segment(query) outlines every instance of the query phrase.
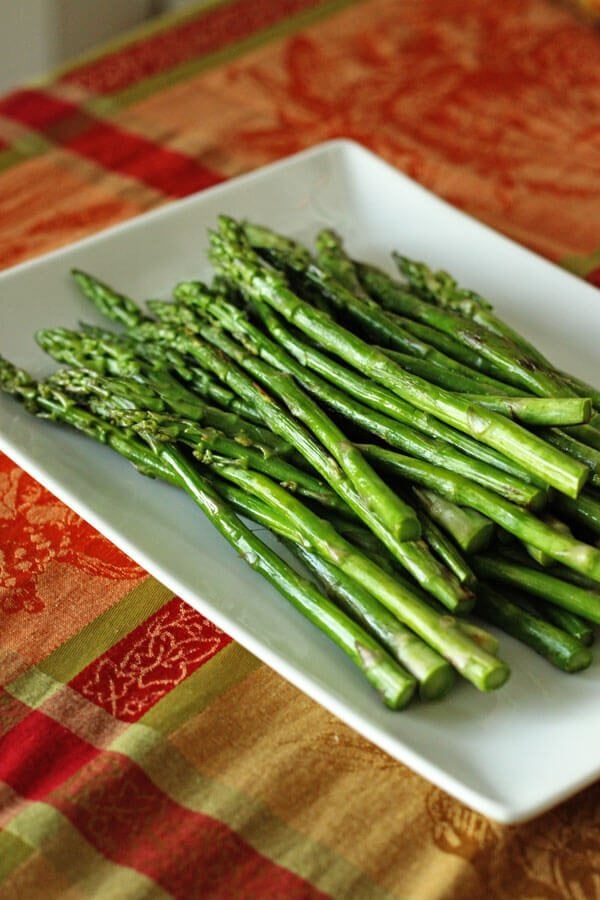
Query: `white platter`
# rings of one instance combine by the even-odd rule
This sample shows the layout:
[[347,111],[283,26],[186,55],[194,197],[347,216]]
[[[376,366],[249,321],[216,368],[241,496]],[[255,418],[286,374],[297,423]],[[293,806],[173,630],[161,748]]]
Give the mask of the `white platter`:
[[[600,773],[600,661],[584,674],[565,676],[506,636],[502,638],[503,655],[514,671],[510,682],[498,692],[485,696],[463,683],[445,701],[396,714],[385,709],[346,658],[242,562],[185,497],[169,487],[144,479],[111,451],[63,428],[31,419],[12,399],[0,396],[0,448],[162,582],[303,691],[384,750],[471,807],[500,822],[515,823],[538,814],[595,780]],[[389,268],[389,251],[395,248],[450,271],[465,284],[491,298],[504,318],[531,338],[561,366],[590,381],[599,380],[600,295],[589,286],[450,207],[358,145],[337,140],[166,207],[0,275],[0,352],[40,377],[54,367],[34,344],[32,332],[41,326],[75,326],[80,320],[101,322],[70,282],[69,268],[80,266],[137,298],[167,296],[178,279],[206,276],[206,231],[220,212],[253,219],[307,241],[324,225],[339,229],[354,254]]]

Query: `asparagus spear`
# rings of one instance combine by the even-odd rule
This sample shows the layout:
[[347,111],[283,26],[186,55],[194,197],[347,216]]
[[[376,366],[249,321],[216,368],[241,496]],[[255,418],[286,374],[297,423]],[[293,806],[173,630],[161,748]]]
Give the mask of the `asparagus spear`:
[[472,559],[473,568],[480,577],[492,581],[497,581],[514,586],[570,611],[596,624],[600,624],[600,598],[598,594],[591,592],[536,569],[518,564],[506,559],[494,558],[488,555],[478,555]]
[[459,582],[473,588],[476,583],[476,578],[472,570],[458,550],[455,544],[449,540],[431,517],[421,510],[419,514],[424,539],[433,551],[454,574],[458,578]]
[[[301,295],[326,311],[336,309],[348,314],[360,328],[361,332],[383,343],[385,347],[394,348],[422,360],[426,360],[458,374],[473,375],[472,371],[455,357],[439,351],[432,342],[423,341],[407,327],[410,320],[404,321],[398,316],[382,309],[365,291],[358,278],[356,264],[344,253],[340,240],[332,231],[324,230],[317,237],[317,259],[322,271],[330,274],[360,302],[352,302],[347,295],[339,296],[336,291],[320,292],[319,282],[311,283],[306,276],[306,269],[311,261],[309,252],[300,245],[281,236],[262,226],[244,223],[244,233],[252,247],[256,249],[277,267],[291,274],[291,286],[295,289],[297,281]],[[491,377],[479,373],[479,379],[495,383]]]
[[595,639],[594,628],[579,616],[563,608],[550,604],[538,600],[535,605],[537,614],[549,621],[576,639],[584,646],[589,647],[593,644]]
[[503,372],[503,380],[541,396],[568,396],[573,393],[546,363],[541,363],[537,353],[532,354],[525,350],[524,345],[517,346],[511,341],[450,310],[429,303],[412,294],[380,270],[372,266],[360,265],[360,278],[369,291],[377,298],[384,308],[427,324],[459,341],[493,363],[497,370]]
[[[563,429],[565,433],[591,448],[600,451],[600,431],[598,427],[598,420],[594,424],[590,418],[589,423],[580,425],[572,425]],[[559,423],[564,425],[567,423]]]
[[476,292],[460,287],[454,279],[447,272],[441,271],[434,272],[425,264],[394,252],[392,256],[400,272],[406,279],[410,288],[413,292],[443,308],[460,314],[498,336],[507,339],[541,366],[553,368],[551,363],[541,354],[539,350],[494,313],[492,304]]
[[571,426],[586,422],[591,414],[591,400],[587,398],[551,398],[498,396],[464,393],[463,398],[478,403],[486,408],[510,417],[520,422],[533,426]]
[[438,699],[446,695],[455,682],[454,670],[440,655],[414,634],[355,581],[347,576],[336,566],[298,544],[289,542],[285,543],[292,551],[317,578],[322,589],[345,611],[354,618],[382,644],[418,681],[420,699],[427,700]]
[[489,547],[494,535],[494,526],[490,519],[475,510],[465,507],[461,507],[430,490],[413,487],[413,493],[429,516],[449,534],[463,551],[468,554],[480,551]]
[[208,482],[173,445],[147,437],[149,448],[125,435],[76,405],[70,398],[51,387],[41,387],[26,373],[0,357],[0,388],[24,402],[30,412],[72,425],[92,437],[111,446],[132,461],[144,460],[143,466],[152,474],[159,473],[168,481],[185,489],[217,529],[251,567],[273,584],[288,601],[342,649],[378,691],[386,705],[394,709],[403,709],[414,695],[415,679],[390,657],[371,636],[320,593],[311,582],[301,576],[245,526]]
[[[546,602],[542,599],[536,599],[530,596],[525,596],[520,593],[515,596],[515,602],[537,615],[551,622],[574,637],[586,646],[591,646],[595,640],[594,627],[580,616],[566,609]],[[500,556],[529,568],[533,567],[532,561],[517,549],[511,548],[504,548]],[[569,581],[571,576],[575,574],[563,567],[555,567],[552,574],[564,581]],[[580,585],[588,590],[597,591],[598,585],[591,582]]]
[[[239,365],[249,371],[252,376],[278,396],[285,403],[293,417],[302,422],[333,456],[365,504],[389,531],[400,540],[415,540],[420,536],[420,527],[414,510],[401,500],[379,477],[341,430],[297,384],[290,376],[249,354],[219,331],[209,327],[199,329],[203,338],[216,346]],[[191,313],[191,320],[183,314],[191,311],[173,305],[152,303],[151,308],[154,313],[167,316],[167,321],[194,323],[195,316]]]
[[549,428],[547,429],[542,429],[543,437],[549,444],[583,463],[591,474],[589,478],[589,484],[596,486],[600,486],[600,451],[589,445],[583,443],[573,436],[558,428]]
[[340,498],[319,479],[303,470],[276,456],[266,454],[260,449],[247,444],[242,444],[212,428],[203,428],[194,422],[139,410],[135,410],[119,417],[119,423],[136,432],[141,428],[145,434],[152,434],[157,438],[182,443],[192,448],[193,455],[200,460],[209,460],[212,454],[224,456],[270,476],[288,489],[323,506],[347,515],[350,511]]
[[405,372],[384,354],[371,347],[361,339],[333,321],[329,316],[313,308],[290,290],[281,274],[264,263],[245,242],[240,230],[231,219],[220,217],[220,233],[211,235],[212,257],[222,273],[226,275],[251,298],[265,301],[326,349],[341,357],[404,399],[516,460],[527,469],[542,476],[550,484],[570,496],[577,496],[589,474],[587,468],[502,416],[473,405],[446,391]]
[[592,658],[590,650],[566,632],[508,600],[488,584],[481,584],[479,592],[479,611],[485,619],[527,645],[546,658],[555,666],[566,672],[575,672],[583,670],[590,665]]
[[228,463],[214,461],[213,465],[220,475],[254,494],[274,509],[281,509],[298,530],[305,546],[338,567],[362,586],[455,667],[457,671],[481,690],[490,690],[500,686],[508,676],[508,670],[504,664],[479,648],[461,630],[453,617],[437,613],[403,582],[391,576],[338,534],[327,521],[318,517],[296,498],[263,475]]
[[153,339],[161,339],[188,353],[243,397],[253,403],[267,425],[292,443],[321,476],[346,502],[353,512],[369,526],[391,552],[411,573],[419,583],[426,585],[428,590],[450,609],[463,609],[472,604],[472,598],[429,552],[425,544],[418,541],[397,541],[362,501],[335,461],[322,446],[263,389],[259,387],[229,359],[193,334],[181,332],[168,325],[146,322],[137,329],[138,337],[149,336]]
[[179,389],[182,381],[189,389],[185,397],[192,402],[190,395],[199,395],[224,408],[256,423],[254,409],[218,383],[202,370],[192,365],[176,349],[150,342],[141,343],[135,341],[129,336],[106,331],[95,327],[86,326],[79,332],[63,328],[39,329],[35,336],[37,343],[56,361],[70,367],[81,367],[93,370],[100,374],[124,376],[148,381],[163,391],[177,379]]
[[[341,237],[331,229],[322,229],[318,234],[315,242],[316,248],[316,258],[319,265],[322,269],[332,275],[336,280],[357,297],[365,301],[370,301],[370,298],[362,286],[353,261],[345,251]],[[251,233],[245,232],[251,245],[256,246]]]
[[[364,377],[301,340],[284,327],[279,316],[264,303],[254,302],[253,306],[269,333],[303,365],[317,372],[330,382],[374,410],[384,412],[386,416],[436,439],[436,446],[440,440],[445,453],[447,444],[458,448],[464,454],[515,477],[521,482],[534,483],[539,486],[545,484],[539,477],[528,472],[507,457],[404,401],[385,388]],[[444,464],[453,469],[447,459]],[[384,440],[393,443],[391,439],[384,436]]]
[[[540,351],[493,312],[493,307],[478,294],[469,290],[462,289],[447,272],[434,272],[424,264],[398,254],[392,254],[401,272],[406,278],[411,290],[423,298],[463,315],[497,335],[506,338],[532,358],[541,366],[551,369],[571,392],[581,397],[590,398],[596,406],[600,405],[600,391],[571,375],[557,370]],[[587,435],[596,441],[590,445],[600,449],[600,436]],[[587,443],[582,434],[579,439]]]
[[[388,316],[396,322],[415,339],[428,343],[449,358],[454,360],[464,374],[472,377],[476,374],[481,381],[507,384],[503,370],[475,350],[446,333],[422,322],[388,312]],[[510,384],[511,391],[520,390],[516,385]]]
[[[384,408],[395,420],[412,424],[425,433],[456,445],[465,453],[476,459],[481,459],[509,474],[516,473],[520,478],[528,479],[528,474],[517,464],[491,449],[404,402],[394,395],[343,367],[337,367],[329,372],[326,368],[323,374],[333,382],[339,381],[367,404]],[[100,283],[98,291],[94,289],[95,279],[90,275],[86,275],[87,295],[95,304],[98,299],[98,308],[113,321],[122,322],[132,316],[140,323],[147,322],[143,312],[132,300]],[[183,380],[188,380],[190,372],[197,379],[198,367],[182,364],[183,355],[173,346],[162,341],[156,343],[148,339],[148,332],[145,332],[142,342],[135,344],[152,362],[161,364],[161,350]],[[222,397],[211,390],[209,396],[228,408],[236,410],[236,401],[231,402],[231,396],[225,403]],[[326,366],[326,358],[321,354],[310,361],[312,366]],[[249,417],[249,410],[254,407],[249,403],[240,409],[245,417]],[[237,398],[237,404],[244,403],[243,399]],[[100,329],[91,329],[92,335]],[[131,306],[135,306],[135,312],[131,312]],[[227,390],[218,385],[222,392]],[[531,505],[538,501],[532,499]],[[521,502],[514,496],[515,502]]]
[[570,535],[559,532],[530,513],[462,477],[419,460],[412,460],[394,452],[372,445],[361,445],[365,454],[398,474],[435,492],[457,504],[471,507],[486,516],[522,541],[544,551],[554,559],[596,581],[600,581],[600,551],[594,547],[577,540]]
[[553,503],[560,513],[574,520],[584,526],[595,534],[600,536],[600,498],[595,496],[590,490],[586,490],[576,499],[569,498],[563,495],[557,494],[553,501]]
[[[115,377],[107,378],[89,370],[81,369],[60,369],[50,377],[53,385],[76,396],[96,396],[98,408],[102,401],[109,401],[111,407],[117,406],[125,410],[143,409],[159,413],[168,413],[173,409],[148,382],[137,382],[131,379]],[[240,444],[254,445],[263,449],[264,454],[286,452],[291,448],[288,442],[275,440],[271,431],[244,420],[236,414],[228,412],[204,403],[196,398],[194,404],[179,406],[178,413],[186,412],[196,421],[201,421],[205,426],[214,428],[234,439]]]
[[499,380],[487,376],[483,378],[481,372],[474,370],[463,364],[452,366],[427,358],[417,357],[408,353],[383,347],[384,352],[409,372],[450,390],[465,393],[499,395],[528,396],[527,392]]
[[111,287],[98,279],[78,269],[73,269],[71,274],[82,292],[96,307],[102,313],[112,320],[124,325],[128,328],[138,325],[145,317],[137,304],[129,297],[116,291]]
[[[180,479],[185,489],[213,524],[251,567],[265,577],[289,602],[339,646],[359,668],[381,695],[385,704],[394,709],[404,708],[412,697],[415,687],[414,679],[387,654],[375,640],[314,588],[311,582],[299,575],[242,523],[219,495],[176,448],[167,443],[155,445],[158,456]],[[149,438],[152,447],[154,439]]]
[[[531,508],[539,508],[546,499],[540,490],[509,475],[501,475],[496,468],[462,454],[447,442],[434,441],[425,437],[414,428],[400,424],[395,420],[350,398],[347,393],[332,386],[309,370],[305,365],[313,355],[323,356],[284,331],[272,310],[262,304],[256,304],[256,310],[270,332],[276,334],[282,342],[293,346],[293,356],[281,346],[270,339],[239,310],[213,294],[197,281],[178,284],[174,295],[201,315],[210,315],[239,341],[253,356],[243,357],[245,366],[253,367],[253,357],[258,356],[282,371],[293,374],[297,381],[316,398],[350,421],[404,452],[446,467],[467,476],[513,501]],[[191,327],[200,327],[197,323],[190,323]],[[234,352],[228,344],[229,353]],[[331,362],[324,359],[325,365]]]
[[[433,272],[424,264],[393,254],[413,293],[469,318],[500,337],[507,338],[545,367],[551,367],[538,351],[493,314],[491,305],[476,293],[459,288],[455,281],[445,272]],[[398,316],[388,316],[386,320],[392,346],[405,345],[408,352],[399,355],[392,350],[387,352],[410,372],[449,389],[477,394],[493,393],[493,385],[500,396],[508,393],[506,384],[475,372],[457,361],[452,354],[441,353],[429,344],[423,344],[429,350],[416,353],[417,359],[412,356],[415,348],[410,342],[410,333]],[[357,266],[344,250],[341,238],[331,230],[324,229],[316,238],[317,259],[320,266],[357,297],[365,302],[362,309],[354,307],[348,311],[373,329],[382,313],[374,315],[370,324],[366,306],[372,306],[371,299],[365,290],[358,275]],[[251,233],[249,237],[251,244],[258,239],[265,241],[264,234]],[[402,335],[402,341],[394,341],[395,331]]]
[[[258,498],[212,473],[209,482],[237,511],[281,537],[286,545],[317,577],[326,594],[379,641],[382,645],[418,681],[420,698],[428,700],[437,699],[445,695],[455,682],[454,669],[435,651],[406,627],[356,582],[345,575],[339,568],[306,549],[297,531],[280,511],[276,511]],[[485,636],[477,635],[478,642],[483,641],[484,650],[491,646]]]

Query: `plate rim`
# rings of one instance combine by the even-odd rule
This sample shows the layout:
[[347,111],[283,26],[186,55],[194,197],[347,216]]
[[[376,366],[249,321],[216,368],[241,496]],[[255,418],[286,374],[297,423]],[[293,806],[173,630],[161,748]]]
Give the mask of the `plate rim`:
[[[69,488],[34,464],[0,432],[0,449],[59,499],[125,552],[150,574],[212,621],[297,688],[384,751],[463,803],[502,824],[518,824],[532,819],[593,783],[600,777],[600,765],[590,774],[574,780],[567,786],[538,800],[521,804],[507,800],[496,800],[467,785],[457,777],[443,770],[403,742],[401,737],[393,738],[380,732],[376,725],[363,718],[361,714],[330,693],[315,680],[299,671],[258,639],[246,633],[243,626],[233,622],[226,613],[222,614],[200,593],[194,595],[171,573],[165,570],[143,551],[137,550],[130,540],[115,534],[112,527],[87,508],[85,499],[71,493]],[[21,272],[41,267],[73,252],[126,232],[131,228],[163,217],[182,208],[236,188],[240,184],[261,180],[274,171],[324,155],[337,154],[365,155],[386,169],[389,174],[407,183],[452,212],[510,245],[511,249],[553,267],[558,275],[577,285],[579,291],[588,287],[591,296],[598,290],[577,276],[447,202],[356,141],[343,137],[321,143],[180,199],[167,202],[157,207],[0,271],[0,287],[6,278],[18,277]],[[202,612],[203,605],[209,606],[209,613]],[[310,680],[310,691],[306,684],[307,676]]]

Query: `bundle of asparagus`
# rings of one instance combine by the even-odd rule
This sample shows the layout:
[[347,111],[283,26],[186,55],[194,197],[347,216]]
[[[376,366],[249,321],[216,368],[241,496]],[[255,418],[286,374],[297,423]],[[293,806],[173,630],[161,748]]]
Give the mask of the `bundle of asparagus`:
[[[174,287],[172,302],[149,300],[146,308],[81,270],[72,273],[82,291],[120,330],[47,328],[36,335],[39,344],[64,367],[40,383],[5,359],[0,362],[0,388],[16,397],[34,414],[70,425],[115,449],[144,474],[184,488],[238,553],[347,653],[393,709],[403,708],[417,691],[422,699],[440,698],[451,689],[457,672],[483,692],[501,687],[510,671],[498,655],[498,641],[481,623],[488,622],[529,645],[564,671],[576,672],[590,665],[594,626],[600,622],[600,552],[593,544],[600,532],[600,416],[600,392],[555,369],[540,352],[501,321],[484,298],[459,286],[449,275],[397,254],[398,279],[348,256],[338,235],[324,230],[317,238],[315,252],[266,228],[222,216],[210,236],[214,283],[184,281]],[[307,575],[301,575],[244,524],[243,517],[264,525],[296,556]]]

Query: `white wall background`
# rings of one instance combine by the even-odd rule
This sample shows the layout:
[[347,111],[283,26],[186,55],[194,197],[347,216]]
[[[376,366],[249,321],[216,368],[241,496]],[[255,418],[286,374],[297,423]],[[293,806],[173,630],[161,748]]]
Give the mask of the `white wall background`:
[[0,0],[0,94],[12,88],[45,75],[64,62],[133,28],[161,12],[181,9],[192,4],[195,0]]

